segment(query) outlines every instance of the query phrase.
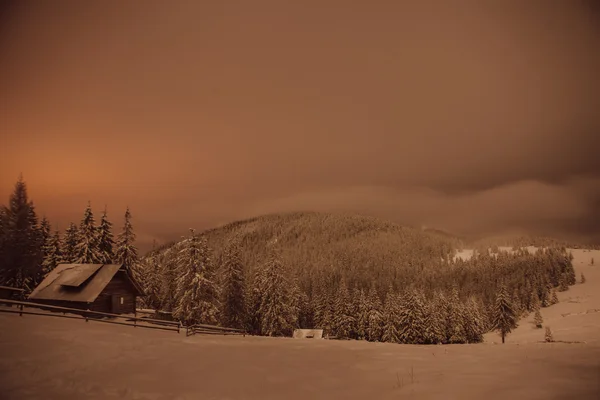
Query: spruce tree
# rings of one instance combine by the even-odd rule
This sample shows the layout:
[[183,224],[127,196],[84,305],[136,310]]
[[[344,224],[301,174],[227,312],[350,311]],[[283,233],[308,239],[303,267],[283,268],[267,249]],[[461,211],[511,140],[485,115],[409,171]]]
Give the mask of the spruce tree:
[[107,215],[107,211],[106,206],[102,215],[100,224],[98,228],[99,244],[99,248],[101,255],[101,262],[105,264],[112,264],[114,256],[113,250],[114,246],[114,240],[112,230],[112,223],[108,220]]
[[459,297],[458,289],[454,287],[449,298],[449,311],[450,309],[449,318],[449,343],[458,344],[467,342],[467,336],[465,326],[465,311]]
[[534,322],[537,328],[542,328],[543,319],[539,308],[537,309],[536,309],[534,317]]
[[483,334],[485,330],[484,318],[481,311],[481,307],[475,297],[471,296],[467,301],[464,307],[465,329],[465,343],[479,343],[483,341]]
[[355,303],[354,307],[355,311],[356,325],[357,328],[356,337],[359,340],[366,340],[368,336],[369,316],[370,308],[368,303],[367,298],[363,289],[356,289],[355,292]]
[[60,238],[59,233],[57,230],[49,239],[46,244],[44,248],[44,254],[45,256],[42,265],[42,273],[41,275],[42,279],[58,265],[62,262],[60,243]]
[[43,217],[39,227],[39,240],[41,247],[41,253],[40,251],[41,258],[39,267],[37,269],[34,279],[33,285],[36,286],[40,283],[47,272],[45,270],[44,261],[48,256],[47,251],[52,251],[51,246],[52,235],[50,223],[46,217]]
[[15,185],[14,191],[9,198],[9,205],[3,209],[3,221],[2,258],[0,265],[0,284],[15,287],[29,289],[40,266],[41,244],[34,204],[28,198],[27,187],[21,176]]
[[62,262],[70,264],[71,263],[75,263],[77,258],[77,245],[79,241],[79,231],[77,227],[74,223],[71,223],[69,227],[65,232],[64,239],[62,245]]
[[184,241],[177,257],[177,268],[179,275],[177,282],[177,301],[173,316],[187,325],[198,323],[211,324],[216,324],[218,320],[219,299],[219,291],[215,279],[215,274],[205,237],[199,238],[193,229],[189,229],[192,235]]
[[131,221],[131,214],[129,208],[127,208],[125,214],[125,219],[122,232],[118,236],[116,245],[115,256],[116,262],[123,265],[127,270],[132,271],[135,267],[138,261],[138,253],[137,248],[133,245],[136,238]]
[[392,343],[400,343],[398,324],[399,318],[398,296],[394,292],[391,284],[385,299],[383,314],[383,326],[382,341]]
[[94,216],[89,202],[86,209],[78,231],[78,242],[75,249],[76,257],[74,263],[81,264],[102,264],[102,256],[99,247],[99,238]]
[[559,301],[556,290],[554,289],[552,290],[551,299],[551,304],[557,304]]
[[381,339],[383,325],[382,306],[381,301],[378,294],[375,288],[374,284],[372,284],[367,300],[367,305],[369,309],[368,316],[367,332],[366,333],[367,340],[373,342],[380,341]]
[[581,273],[581,282],[582,284],[586,282],[586,279],[583,273]]
[[399,330],[400,343],[411,344],[421,344],[425,342],[424,332],[425,330],[424,305],[422,301],[422,297],[418,291],[414,288],[408,290],[402,295],[399,298],[400,307]]
[[439,292],[436,292],[432,300],[426,302],[424,306],[425,313],[424,320],[424,330],[423,334],[425,344],[440,344],[444,342],[446,336],[445,331],[446,318],[443,314],[443,308],[438,300]]
[[511,331],[517,327],[517,317],[512,303],[507,292],[504,284],[502,284],[499,289],[496,298],[494,313],[494,323],[493,323],[495,330],[498,330],[502,338],[502,343],[505,343],[505,338]]
[[261,301],[259,309],[261,334],[268,336],[275,336],[290,335],[292,331],[294,319],[292,307],[291,308],[292,301],[289,289],[289,281],[286,275],[286,271],[278,255],[272,250],[269,260],[263,269],[264,274],[263,279],[264,290],[261,294]]
[[352,314],[352,304],[350,300],[350,296],[344,279],[343,278],[339,284],[339,288],[337,292],[337,295],[334,306],[333,321],[333,329],[334,333],[338,338],[345,339],[350,338],[353,333],[353,328],[355,320]]
[[554,340],[552,332],[550,328],[550,327],[547,326],[545,329],[545,341],[548,342],[554,342]]
[[223,258],[222,277],[222,307],[222,319],[224,326],[241,329],[245,327],[247,318],[246,301],[245,297],[246,293],[246,288],[245,271],[240,258],[240,253],[238,241],[230,241],[226,248]]
[[560,278],[559,281],[559,290],[562,292],[566,291],[569,289],[567,276],[563,273]]

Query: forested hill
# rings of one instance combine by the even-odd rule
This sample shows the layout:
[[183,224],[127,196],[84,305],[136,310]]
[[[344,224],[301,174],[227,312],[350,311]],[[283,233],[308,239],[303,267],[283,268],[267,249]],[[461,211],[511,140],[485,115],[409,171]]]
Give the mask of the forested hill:
[[[240,242],[241,258],[244,265],[251,271],[266,260],[269,250],[269,243],[276,239],[278,252],[284,265],[301,274],[318,270],[344,270],[358,280],[370,281],[378,277],[384,279],[385,287],[390,283],[388,279],[396,271],[405,270],[407,266],[419,267],[425,265],[439,263],[441,259],[453,255],[455,250],[461,245],[461,241],[446,234],[403,226],[375,218],[351,214],[333,214],[310,212],[273,214],[236,222],[204,232],[215,260],[219,260],[229,239],[238,238]],[[171,244],[158,249],[155,253],[163,253],[175,244]]]

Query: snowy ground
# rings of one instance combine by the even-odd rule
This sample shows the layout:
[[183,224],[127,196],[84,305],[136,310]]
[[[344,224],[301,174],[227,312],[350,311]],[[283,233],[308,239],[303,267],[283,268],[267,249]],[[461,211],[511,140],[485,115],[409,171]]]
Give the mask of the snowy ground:
[[474,345],[416,346],[343,341],[198,336],[186,338],[184,333],[164,332],[114,325],[46,317],[0,314],[0,399],[166,399],[404,399],[600,399],[600,312],[589,312],[600,308],[600,267],[588,265],[591,257],[600,263],[600,252],[574,250],[577,278],[583,271],[588,281],[559,294],[560,304],[542,310],[545,321],[552,328],[556,340],[586,342],[577,344],[556,343],[552,344],[538,343],[544,336],[543,330],[536,329],[525,319],[504,345],[496,344],[498,335],[486,334],[486,343]]

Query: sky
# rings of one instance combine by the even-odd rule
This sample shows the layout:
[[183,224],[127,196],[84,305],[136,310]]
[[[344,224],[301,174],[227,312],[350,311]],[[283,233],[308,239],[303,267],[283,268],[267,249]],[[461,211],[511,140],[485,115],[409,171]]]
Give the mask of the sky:
[[5,204],[21,172],[38,211],[63,230],[70,221],[79,222],[89,200],[97,217],[106,205],[109,217],[119,229],[127,205],[131,210],[140,248],[179,238],[191,227],[202,230],[244,218],[286,211],[339,211],[366,214],[409,225],[433,227],[471,236],[516,231],[600,241],[600,12],[594,1],[573,0],[525,1],[279,1],[60,1],[3,1],[0,16],[0,201]]

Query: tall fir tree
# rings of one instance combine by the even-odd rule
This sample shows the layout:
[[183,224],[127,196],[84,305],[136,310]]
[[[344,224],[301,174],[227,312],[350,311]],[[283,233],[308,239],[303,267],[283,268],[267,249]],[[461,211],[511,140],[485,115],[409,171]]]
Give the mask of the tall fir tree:
[[504,284],[502,284],[499,289],[496,298],[494,313],[494,328],[499,331],[502,339],[502,343],[505,343],[505,337],[512,332],[511,331],[517,327],[517,316],[513,305],[510,300],[508,293]]
[[344,339],[351,338],[354,333],[355,318],[352,314],[352,304],[350,300],[350,296],[345,279],[342,279],[339,284],[339,290],[337,291],[337,295],[334,306],[333,321],[333,330],[335,335],[339,338]]
[[425,344],[439,344],[443,343],[446,337],[445,331],[446,319],[443,313],[444,309],[443,304],[445,303],[438,300],[438,296],[442,296],[439,292],[435,292],[432,300],[426,302],[425,306],[424,327],[424,331],[423,333]]
[[382,341],[392,343],[400,343],[398,324],[400,315],[399,310],[398,298],[397,294],[393,291],[393,287],[391,285],[388,289],[384,305],[383,314],[383,326]]
[[41,221],[39,226],[38,235],[39,233],[38,239],[41,246],[40,259],[40,264],[36,271],[34,278],[33,285],[36,286],[40,283],[47,272],[45,270],[44,261],[48,256],[47,251],[51,251],[50,247],[52,238],[51,225],[47,218],[44,216]]
[[134,272],[135,276],[135,270],[138,259],[138,251],[134,244],[136,238],[131,221],[131,214],[129,208],[127,208],[125,214],[125,219],[122,232],[118,236],[116,245],[115,258],[117,263],[123,264],[126,270]]
[[102,215],[100,224],[98,228],[99,251],[100,249],[102,263],[107,264],[112,264],[114,257],[114,240],[112,230],[112,223],[108,219],[106,206]]
[[542,328],[543,320],[541,313],[539,308],[537,309],[536,309],[534,317],[534,322],[537,328]]
[[366,340],[368,336],[369,318],[370,309],[366,294],[363,289],[356,288],[354,294],[354,313],[356,320],[356,338],[359,340]]
[[78,264],[102,264],[102,255],[99,246],[99,241],[98,230],[95,223],[95,219],[91,208],[91,204],[88,202],[84,215],[79,227],[78,234],[78,242],[75,249],[76,257],[74,262]]
[[216,276],[211,260],[207,243],[205,237],[198,237],[193,229],[190,229],[190,237],[184,241],[177,257],[177,265],[179,276],[177,283],[177,305],[172,315],[186,325],[191,325],[196,323],[213,324],[218,323],[219,297],[219,289],[215,280]]
[[222,322],[224,326],[238,329],[245,328],[247,321],[246,294],[246,287],[245,270],[240,257],[239,242],[237,240],[229,242],[223,257],[222,274],[222,293],[223,297],[222,302]]
[[381,300],[377,292],[374,284],[372,284],[367,298],[367,305],[369,310],[366,337],[368,341],[375,342],[381,341],[383,326],[383,320]]
[[412,288],[404,292],[401,298],[401,309],[399,322],[400,330],[400,342],[407,344],[421,344],[425,342],[424,333],[425,329],[424,322],[424,306],[421,295],[416,289]]
[[79,241],[79,230],[77,226],[73,223],[66,229],[62,244],[61,252],[62,254],[62,262],[67,263],[75,263],[77,259],[77,245]]
[[42,265],[42,277],[43,277],[53,270],[58,265],[62,262],[61,248],[60,243],[60,235],[58,231],[55,231],[53,235],[49,239],[46,244],[44,248],[44,259]]
[[286,275],[286,271],[279,257],[275,251],[271,251],[270,259],[262,270],[263,274],[262,283],[264,286],[264,290],[261,294],[261,300],[259,309],[260,321],[260,329],[262,334],[268,336],[275,336],[290,335],[292,331],[294,319],[289,280]]
[[21,176],[15,185],[14,192],[10,195],[8,207],[4,207],[3,220],[2,262],[0,266],[0,283],[4,285],[28,289],[32,289],[34,279],[40,267],[41,251],[41,244],[38,223],[33,202],[29,200],[26,184]]

